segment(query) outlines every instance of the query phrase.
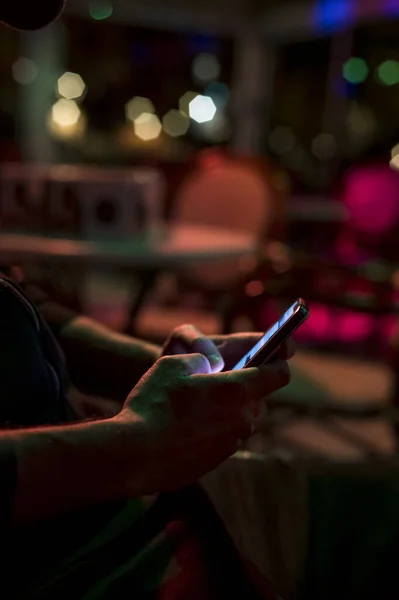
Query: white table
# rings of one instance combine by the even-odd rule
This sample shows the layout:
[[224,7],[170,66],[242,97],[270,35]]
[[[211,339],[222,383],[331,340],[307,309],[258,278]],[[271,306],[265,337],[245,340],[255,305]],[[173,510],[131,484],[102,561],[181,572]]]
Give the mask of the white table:
[[7,262],[18,259],[39,259],[56,262],[62,261],[113,265],[131,267],[135,269],[173,269],[186,267],[193,263],[204,262],[228,258],[238,258],[253,255],[257,250],[257,240],[251,235],[222,228],[188,225],[170,225],[152,232],[145,236],[139,236],[133,239],[111,240],[89,240],[69,239],[19,234],[0,233],[0,259]]
[[59,264],[63,262],[127,268],[140,272],[140,285],[138,293],[131,303],[125,331],[132,334],[137,315],[152,289],[158,274],[163,270],[174,271],[190,267],[195,264],[225,259],[237,259],[256,255],[258,248],[257,239],[249,234],[222,228],[191,225],[169,225],[165,225],[142,236],[138,236],[132,239],[104,240],[91,240],[69,239],[19,234],[0,233],[0,263],[25,260],[39,260]]

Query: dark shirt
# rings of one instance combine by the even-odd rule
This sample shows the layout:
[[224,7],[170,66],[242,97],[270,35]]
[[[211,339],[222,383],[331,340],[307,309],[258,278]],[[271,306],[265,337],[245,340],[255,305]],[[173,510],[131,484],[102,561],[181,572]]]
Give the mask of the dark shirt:
[[[0,429],[5,429],[71,423],[76,418],[67,400],[68,375],[63,356],[53,335],[44,319],[45,314],[55,333],[75,314],[54,304],[37,288],[27,286],[19,287],[4,275],[0,273]],[[44,580],[53,567],[90,540],[121,508],[122,503],[109,503],[96,506],[57,518],[47,519],[29,526],[11,527],[11,510],[16,480],[15,457],[2,454],[0,458],[0,469],[2,486],[0,507],[3,532],[8,532],[7,549],[7,574],[14,590],[5,597],[29,598],[28,590],[33,589],[35,583]],[[36,299],[38,308],[29,300],[32,296]]]

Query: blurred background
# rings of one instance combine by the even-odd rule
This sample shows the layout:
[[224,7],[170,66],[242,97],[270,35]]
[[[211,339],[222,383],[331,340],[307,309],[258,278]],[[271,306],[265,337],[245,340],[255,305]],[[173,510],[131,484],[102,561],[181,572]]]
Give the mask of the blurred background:
[[[296,335],[299,349],[292,363],[293,381],[271,404],[284,418],[266,421],[262,436],[251,440],[249,448],[261,453],[272,445],[294,455],[354,460],[396,453],[395,408],[399,400],[398,306],[399,280],[399,145],[399,0],[69,0],[63,18],[35,34],[1,29],[0,42],[0,262],[16,264],[64,304],[83,311],[115,329],[161,343],[175,326],[190,321],[208,335],[247,330],[264,331],[299,295],[307,300],[312,315]],[[271,553],[265,558],[257,546],[257,564],[267,565],[284,593],[296,586]],[[281,503],[288,497],[282,487]]]
[[3,28],[0,39],[0,213],[2,262],[17,263],[64,304],[86,312],[110,326],[161,343],[172,328],[183,322],[193,322],[208,335],[248,329],[265,330],[283,309],[300,295],[311,305],[311,318],[297,334],[302,349],[296,360],[304,379],[289,387],[291,397],[310,395],[396,401],[396,336],[398,272],[399,178],[395,166],[399,126],[399,0],[315,0],[307,2],[279,0],[179,1],[69,0],[62,19],[39,32],[23,33]]

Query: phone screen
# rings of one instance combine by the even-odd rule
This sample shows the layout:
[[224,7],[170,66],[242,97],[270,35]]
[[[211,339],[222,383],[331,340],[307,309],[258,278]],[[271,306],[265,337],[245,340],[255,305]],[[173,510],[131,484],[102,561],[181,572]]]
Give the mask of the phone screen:
[[239,370],[245,367],[248,363],[269,341],[275,334],[294,314],[298,306],[296,301],[281,317],[262,337],[244,357],[234,366],[232,370]]

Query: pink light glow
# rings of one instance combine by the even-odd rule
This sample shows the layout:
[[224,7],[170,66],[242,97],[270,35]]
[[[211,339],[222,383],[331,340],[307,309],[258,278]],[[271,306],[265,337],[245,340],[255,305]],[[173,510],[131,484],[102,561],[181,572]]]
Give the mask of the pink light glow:
[[308,319],[296,332],[295,336],[298,340],[303,339],[310,339],[319,340],[328,339],[331,332],[331,324],[332,326],[331,316],[328,308],[324,306],[315,304],[310,306],[310,315]]
[[390,229],[399,219],[399,175],[386,165],[376,165],[372,166],[358,167],[348,173],[346,183],[343,200],[348,210],[350,223],[355,229],[375,235],[382,234]]
[[374,318],[368,315],[355,313],[345,312],[337,320],[337,336],[340,341],[358,342],[368,337],[372,331]]

